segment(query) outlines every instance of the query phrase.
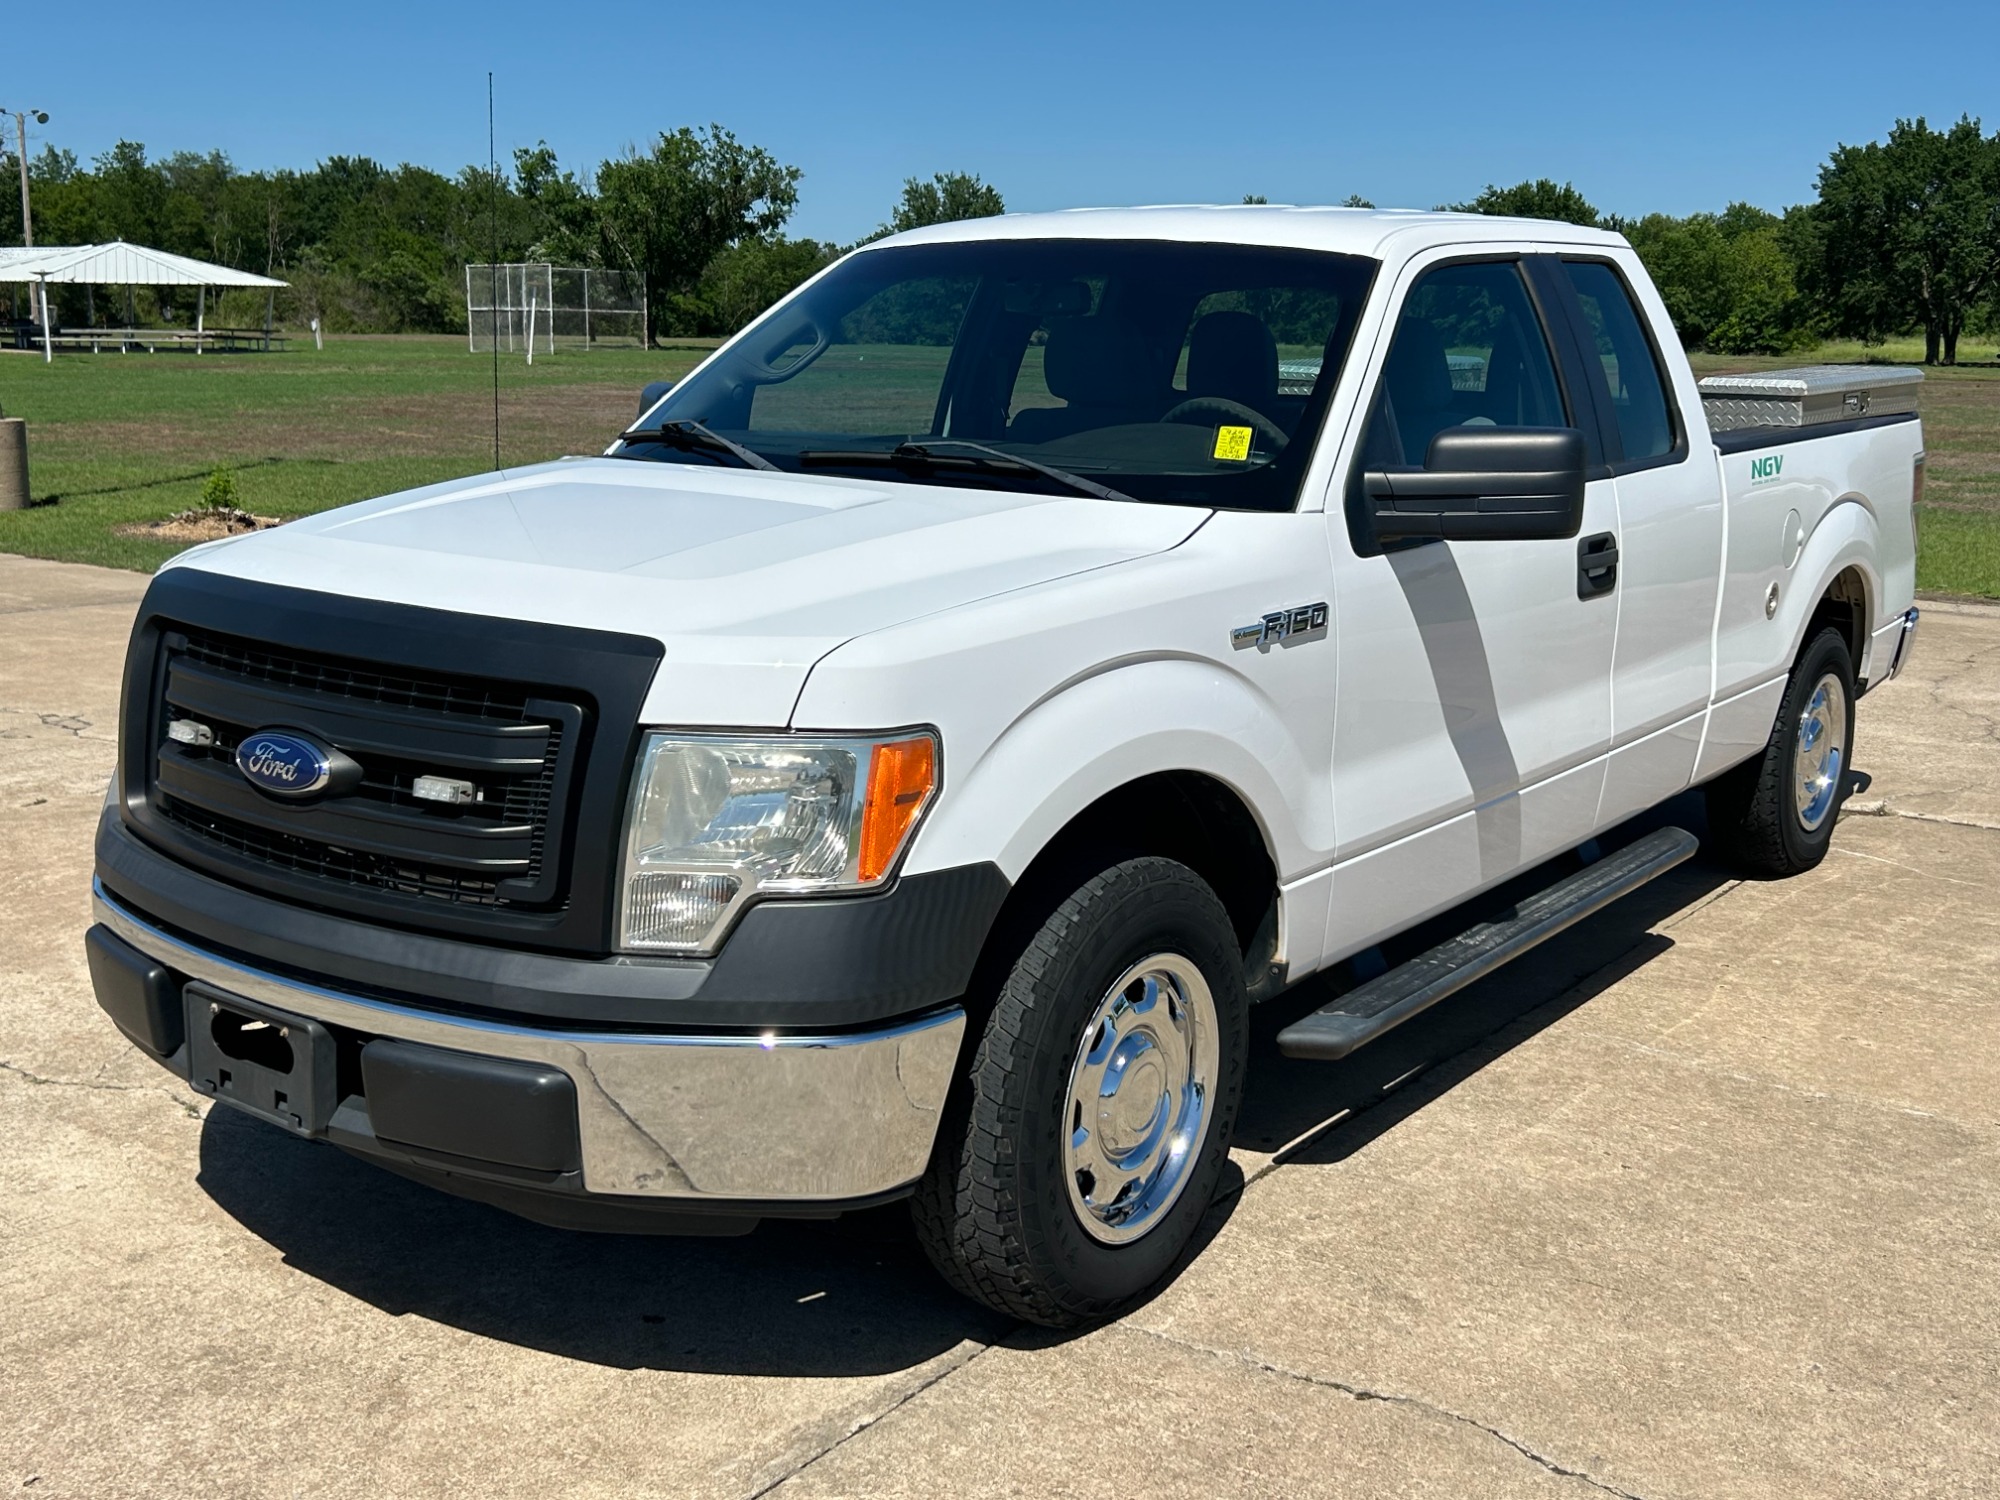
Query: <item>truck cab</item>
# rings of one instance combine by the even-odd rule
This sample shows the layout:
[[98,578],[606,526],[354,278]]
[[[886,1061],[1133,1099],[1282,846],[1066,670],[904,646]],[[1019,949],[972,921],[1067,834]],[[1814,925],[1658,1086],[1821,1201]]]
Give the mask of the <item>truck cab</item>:
[[[1619,235],[1550,223],[1443,214],[1249,207],[1087,211],[947,224],[874,242],[820,273],[645,407],[606,452],[396,494],[182,554],[149,589],[127,657],[119,768],[100,824],[89,957],[100,1003],[132,1041],[208,1096],[447,1190],[571,1228],[717,1234],[905,1198],[933,1262],[960,1290],[1019,1317],[1059,1326],[1115,1314],[1169,1273],[1214,1192],[1243,1089],[1248,1009],[1703,784],[1717,848],[1753,872],[1791,875],[1822,858],[1850,779],[1855,697],[1900,668],[1910,641],[1921,425],[1880,374],[1832,376],[1834,410],[1699,388],[1642,266]],[[1685,834],[1604,859],[1413,972],[1393,971],[1285,1032],[1298,1056],[1339,1056],[1693,849]]]

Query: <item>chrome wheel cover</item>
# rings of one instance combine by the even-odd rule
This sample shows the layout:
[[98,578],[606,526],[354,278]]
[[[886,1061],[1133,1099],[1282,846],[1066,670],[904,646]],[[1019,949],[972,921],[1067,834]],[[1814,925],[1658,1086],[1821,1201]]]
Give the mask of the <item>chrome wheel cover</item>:
[[1065,1104],[1063,1166],[1071,1204],[1084,1228],[1095,1240],[1112,1245],[1128,1244],[1146,1234],[1178,1200],[1195,1168],[1210,1111],[1218,1072],[1218,1024],[1212,991],[1197,966],[1179,954],[1161,953],[1140,960],[1115,981],[1086,1026],[1073,1061]]
[[1847,693],[1839,677],[1829,672],[1819,680],[1799,719],[1793,761],[1795,808],[1801,826],[1808,832],[1818,831],[1833,811],[1844,771],[1847,730]]

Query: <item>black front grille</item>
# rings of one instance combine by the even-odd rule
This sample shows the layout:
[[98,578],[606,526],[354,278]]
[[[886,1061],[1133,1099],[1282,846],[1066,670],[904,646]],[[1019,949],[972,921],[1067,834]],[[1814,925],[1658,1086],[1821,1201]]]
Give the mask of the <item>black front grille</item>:
[[189,632],[176,649],[186,660],[246,679],[317,694],[420,711],[519,723],[526,715],[527,693],[509,686],[482,681],[413,676],[386,667],[277,650],[235,638]]
[[[303,907],[442,937],[530,949],[602,955],[610,950],[618,854],[642,707],[663,654],[657,639],[542,620],[426,607],[258,582],[186,565],[165,569],[150,586],[135,623],[121,715],[117,814],[131,833],[195,874],[234,886],[244,901]],[[235,767],[232,755],[243,733],[286,728],[341,752],[356,764],[318,796],[288,801],[258,790]],[[426,774],[473,782],[479,797],[463,807],[416,798],[413,783]],[[180,716],[206,724],[213,742],[197,747],[168,738],[168,722]],[[495,575],[494,596],[531,615],[542,607]],[[171,904],[171,891],[130,890],[131,900]]]
[[[438,673],[413,673],[393,666],[264,645],[213,631],[164,631],[148,803],[177,836],[237,866],[254,866],[314,891],[372,892],[411,905],[560,911],[565,900],[561,821],[584,707],[500,681]],[[314,798],[290,801],[260,792],[235,768],[235,749],[246,735],[273,727],[298,731],[356,761],[360,777]],[[472,783],[474,800],[452,805],[418,797],[413,786],[425,774]],[[198,726],[199,744],[174,739],[167,730],[177,719]]]
[[160,812],[172,825],[240,856],[295,874],[349,886],[474,906],[500,905],[496,882],[445,872],[419,862],[401,861],[349,850],[247,824],[184,804],[170,796],[162,796]]

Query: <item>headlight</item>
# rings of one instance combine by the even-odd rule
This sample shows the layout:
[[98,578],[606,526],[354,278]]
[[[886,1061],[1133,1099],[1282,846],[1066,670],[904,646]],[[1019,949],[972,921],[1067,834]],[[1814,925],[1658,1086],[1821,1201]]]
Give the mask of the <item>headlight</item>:
[[926,732],[882,739],[741,738],[650,733],[642,747],[627,822],[618,929],[619,946],[628,951],[711,952],[740,908],[755,895],[818,893],[869,887],[888,877],[937,786],[936,736]]

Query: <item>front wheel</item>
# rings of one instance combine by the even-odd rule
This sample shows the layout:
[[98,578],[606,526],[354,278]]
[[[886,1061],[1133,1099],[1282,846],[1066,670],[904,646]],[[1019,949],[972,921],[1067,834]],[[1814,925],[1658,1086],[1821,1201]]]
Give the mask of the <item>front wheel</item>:
[[1848,646],[1838,630],[1829,626],[1810,639],[1797,660],[1765,752],[1710,783],[1706,793],[1712,841],[1725,856],[1751,873],[1783,877],[1814,868],[1824,857],[1849,783],[1854,732],[1854,674]]
[[1148,857],[1121,863],[1085,883],[1045,921],[1007,974],[911,1209],[921,1241],[954,1288],[1007,1314],[1051,1327],[1069,1327],[1114,1315],[1138,1300],[1170,1271],[1193,1237],[1219,1180],[1242,1089],[1248,1009],[1235,933],[1216,895],[1192,870],[1170,860]]

